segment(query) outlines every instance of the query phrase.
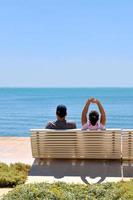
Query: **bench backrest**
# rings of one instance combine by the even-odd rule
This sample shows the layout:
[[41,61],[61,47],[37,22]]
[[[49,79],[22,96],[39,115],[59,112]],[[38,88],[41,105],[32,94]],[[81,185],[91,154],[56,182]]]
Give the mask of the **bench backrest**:
[[62,130],[56,131],[58,130],[40,129],[32,129],[31,132],[31,138],[32,154],[34,158],[68,158],[89,159],[121,159],[121,131],[117,129],[110,129],[103,131],[82,131],[77,129],[69,130]]
[[133,160],[133,130],[126,129],[128,130],[124,129],[126,130],[122,130],[122,154],[123,160]]

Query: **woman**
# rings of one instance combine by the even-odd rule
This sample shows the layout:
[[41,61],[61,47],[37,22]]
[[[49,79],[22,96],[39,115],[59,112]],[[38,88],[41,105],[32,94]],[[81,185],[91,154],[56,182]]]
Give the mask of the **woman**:
[[[83,109],[82,114],[81,120],[82,124],[82,130],[88,130],[86,129],[94,130],[101,129],[105,129],[106,119],[106,115],[103,107],[98,99],[90,98],[86,103]],[[89,119],[87,122],[87,115],[89,108],[89,107],[91,103],[95,103],[98,107],[100,112],[100,121],[99,118],[99,113],[97,111],[93,110],[89,113]]]

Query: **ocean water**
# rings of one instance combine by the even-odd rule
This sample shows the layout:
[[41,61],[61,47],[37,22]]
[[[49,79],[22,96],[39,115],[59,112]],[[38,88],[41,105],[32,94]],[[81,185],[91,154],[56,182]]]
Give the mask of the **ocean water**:
[[[79,129],[81,126],[81,113],[84,105],[86,101],[89,97],[94,97],[99,99],[102,103],[106,111],[107,119],[107,123],[106,127],[111,128],[133,128],[133,88],[1,88],[0,91],[0,136],[30,136],[29,129],[34,128],[44,128],[46,123],[50,120],[55,120],[56,118],[55,113],[57,104],[65,104],[68,109],[68,114],[67,119],[71,120],[76,122]],[[96,105],[92,105],[89,109],[97,109]]]

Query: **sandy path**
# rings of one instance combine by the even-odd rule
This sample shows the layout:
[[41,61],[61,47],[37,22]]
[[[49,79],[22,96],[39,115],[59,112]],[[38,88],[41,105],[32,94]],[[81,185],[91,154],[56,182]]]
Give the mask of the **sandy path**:
[[34,159],[32,158],[31,149],[30,138],[28,137],[0,137],[0,162],[11,163],[20,162],[30,164],[32,164]]

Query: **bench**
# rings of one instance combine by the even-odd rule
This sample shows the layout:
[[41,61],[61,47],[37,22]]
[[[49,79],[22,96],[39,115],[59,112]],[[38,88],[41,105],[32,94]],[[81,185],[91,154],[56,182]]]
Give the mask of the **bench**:
[[125,160],[129,161],[127,160],[132,161],[133,159],[133,129],[125,129],[123,130],[122,131],[122,157],[123,161],[127,161]]
[[[32,156],[35,158],[40,158],[63,159],[117,159],[121,160],[122,158],[122,138],[124,134],[121,134],[121,130],[119,129],[109,129],[102,131],[96,130],[98,131],[83,131],[79,129],[65,130],[60,130],[40,129],[32,129],[30,130],[31,134],[31,142]],[[123,149],[124,151],[124,158],[133,157],[133,153],[127,151]],[[130,134],[126,133],[126,136],[124,142],[124,146],[128,146],[127,138],[128,138]],[[128,142],[130,143],[131,138]]]

